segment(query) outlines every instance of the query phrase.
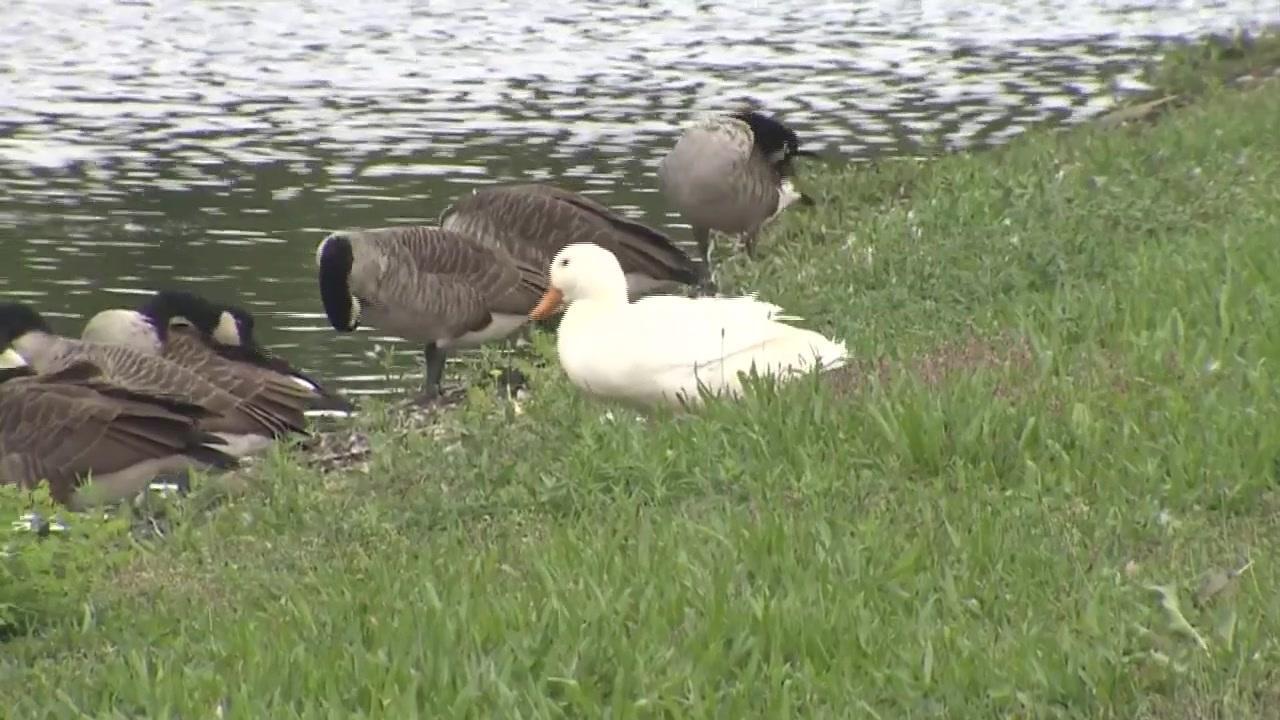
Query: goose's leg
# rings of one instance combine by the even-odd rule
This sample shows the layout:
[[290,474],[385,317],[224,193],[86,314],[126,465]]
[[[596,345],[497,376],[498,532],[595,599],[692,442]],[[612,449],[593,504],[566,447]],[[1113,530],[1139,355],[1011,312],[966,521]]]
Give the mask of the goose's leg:
[[743,236],[743,245],[748,256],[750,258],[754,260],[756,257],[756,244],[759,232],[758,230],[746,232]]
[[692,233],[698,248],[699,256],[707,267],[709,267],[711,258],[710,229],[705,227],[692,226]]
[[424,345],[424,356],[426,368],[423,391],[418,399],[420,403],[426,404],[439,398],[441,382],[447,356],[447,352],[434,342]]
[[697,244],[699,256],[703,264],[703,277],[698,289],[702,292],[713,295],[716,291],[716,285],[711,260],[710,228],[693,226],[692,231],[694,239]]

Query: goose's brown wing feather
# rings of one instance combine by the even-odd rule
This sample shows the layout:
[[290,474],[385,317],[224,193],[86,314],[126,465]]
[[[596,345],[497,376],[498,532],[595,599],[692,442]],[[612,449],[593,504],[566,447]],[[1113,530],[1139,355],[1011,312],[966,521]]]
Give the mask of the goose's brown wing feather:
[[9,381],[0,386],[0,481],[32,487],[42,479],[48,480],[52,496],[61,503],[69,502],[80,480],[87,476],[115,473],[149,460],[171,457],[192,449],[203,436],[195,430],[195,417],[143,400],[140,395],[124,392],[119,396],[106,396],[88,385],[63,383],[47,376]]
[[311,406],[332,409],[353,410],[354,406],[339,394],[331,389],[326,387],[315,378],[296,367],[287,359],[273,353],[261,346],[247,347],[216,344],[211,347],[220,355],[230,361],[251,364],[287,377],[296,384],[296,378],[311,384],[317,390],[308,392],[311,397]]
[[[492,313],[524,314],[535,306],[544,286],[538,273],[500,249],[486,246],[462,234],[438,228],[416,226],[367,231],[365,237],[377,243],[377,271],[366,275],[374,280],[352,287],[355,294],[365,302],[401,308],[419,318],[424,325],[445,328],[452,337],[485,327],[490,321]],[[353,282],[366,274],[353,272]]]
[[213,412],[206,406],[168,395],[128,388],[112,383],[101,367],[87,360],[77,360],[56,371],[32,377],[43,385],[56,386],[74,386],[91,390],[97,395],[107,398],[129,401],[160,407],[172,413],[189,417],[199,420],[213,416]]
[[748,124],[736,118],[716,117],[696,123],[686,130],[660,164],[658,171],[659,185],[668,199],[691,224],[731,233],[753,231],[776,211],[780,173],[755,149],[753,134]]
[[584,196],[562,191],[561,195],[553,196],[555,202],[570,207],[594,220],[595,232],[584,232],[583,238],[613,252],[625,272],[640,272],[658,279],[673,280],[687,284],[697,283],[700,276],[700,267],[666,235],[647,225],[622,215]]
[[295,432],[302,432],[305,428],[305,410],[310,406],[312,394],[300,385],[272,371],[252,365],[235,362],[218,353],[214,347],[192,330],[176,328],[170,330],[165,346],[164,357],[192,371],[243,401],[270,415],[273,423]]
[[60,354],[52,358],[44,372],[55,372],[81,361],[87,361],[100,368],[104,380],[123,390],[170,400],[198,405],[210,411],[211,415],[200,423],[206,431],[240,434],[268,434],[279,437],[290,429],[274,417],[247,403],[188,369],[161,357],[146,354],[125,346],[85,342],[62,337]]
[[444,218],[445,225],[503,247],[524,261],[536,265],[545,275],[554,256],[564,246],[573,242],[591,242],[612,251],[626,273],[639,272],[656,278],[688,283],[697,282],[700,270],[692,259],[667,236],[643,223],[633,220],[590,198],[552,185],[523,184],[485,188],[459,200]]

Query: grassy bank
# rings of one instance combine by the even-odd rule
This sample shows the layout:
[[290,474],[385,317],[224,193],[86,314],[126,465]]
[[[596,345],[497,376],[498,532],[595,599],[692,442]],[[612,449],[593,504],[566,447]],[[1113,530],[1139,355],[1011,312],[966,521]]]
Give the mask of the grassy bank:
[[275,717],[297,716],[472,717],[1263,717],[1280,705],[1279,521],[1280,390],[1273,367],[1280,356],[1280,81],[1207,94],[1146,124],[1033,134],[997,152],[817,173],[806,185],[824,200],[818,211],[790,214],[764,242],[761,261],[726,260],[722,286],[752,289],[847,343],[860,361],[851,372],[687,416],[639,417],[580,397],[551,365],[529,369],[534,392],[518,407],[482,393],[431,428],[413,428],[378,410],[363,419],[376,450],[368,466],[325,475],[303,468],[288,451],[269,458],[254,488],[210,514],[177,503],[174,533],[163,542],[140,546],[94,582],[91,600],[0,646],[0,696],[16,716]]

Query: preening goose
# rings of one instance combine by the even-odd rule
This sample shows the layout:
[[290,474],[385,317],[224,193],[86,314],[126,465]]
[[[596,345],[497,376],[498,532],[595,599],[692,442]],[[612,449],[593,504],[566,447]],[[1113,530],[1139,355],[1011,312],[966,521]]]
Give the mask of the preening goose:
[[320,295],[329,321],[336,330],[350,333],[363,324],[424,345],[426,367],[423,400],[437,397],[448,350],[466,348],[505,338],[527,322],[528,314],[546,288],[543,272],[513,257],[500,247],[493,247],[456,232],[422,225],[335,232],[320,242],[316,254]]
[[76,510],[137,495],[159,476],[187,472],[191,469],[228,468],[236,464],[235,458],[217,449],[223,440],[198,429],[197,421],[208,414],[201,407],[174,400],[127,391],[106,381],[98,367],[88,362],[75,362],[54,373],[38,376],[13,349],[7,348],[0,355],[0,483],[32,488],[42,480],[48,482],[52,498]]
[[348,412],[353,408],[347,401],[324,390],[318,383],[296,371],[286,362],[259,350],[252,338],[253,318],[241,309],[217,305],[193,293],[175,290],[162,290],[153,294],[135,310],[113,309],[100,312],[86,324],[80,339],[87,341],[123,345],[145,352],[162,356],[197,373],[240,398],[264,407],[298,428],[305,424],[304,413],[311,410],[337,410]]
[[699,120],[688,127],[657,168],[660,189],[668,201],[691,226],[693,235],[704,262],[709,262],[711,229],[727,234],[741,234],[748,254],[754,257],[756,240],[761,229],[770,219],[795,202],[812,206],[812,199],[795,189],[792,179],[794,157],[817,155],[802,148],[795,132],[774,118],[752,111],[712,116]]
[[700,384],[713,394],[740,395],[743,387],[738,373],[751,371],[785,380],[815,369],[826,370],[843,366],[848,355],[844,344],[811,331],[784,324],[780,307],[749,297],[684,297],[659,294],[628,303],[622,270],[609,252],[595,245],[574,243],[557,254],[550,268],[550,287],[530,316],[537,320],[552,315],[562,303],[568,303],[556,334],[559,361],[570,381],[588,393],[640,405],[700,403]]
[[287,417],[237,397],[192,371],[157,355],[139,351],[123,345],[88,342],[56,335],[37,311],[21,303],[0,303],[0,343],[10,346],[40,375],[58,372],[83,360],[98,367],[105,381],[131,392],[156,396],[199,406],[211,414],[199,422],[200,429],[217,435],[228,441],[227,453],[240,456],[264,450],[275,438],[304,429]]
[[544,272],[557,252],[570,242],[593,242],[614,254],[626,275],[629,295],[633,298],[661,289],[671,291],[682,285],[695,285],[702,280],[703,269],[664,234],[638,221],[631,219],[588,197],[551,185],[534,183],[479,188],[459,199],[442,214],[441,228],[459,232],[505,250],[518,259]]

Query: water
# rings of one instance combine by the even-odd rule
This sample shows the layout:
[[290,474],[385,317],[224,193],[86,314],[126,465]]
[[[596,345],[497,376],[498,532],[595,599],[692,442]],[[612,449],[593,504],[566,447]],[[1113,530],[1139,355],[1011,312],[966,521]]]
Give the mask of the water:
[[1104,112],[1126,93],[1141,89],[1134,77],[1159,41],[1280,23],[1280,6],[1272,0],[1048,0],[876,2],[777,0],[755,3],[724,0],[583,0],[568,8],[532,1],[341,2],[9,0],[0,11],[0,244],[0,293],[35,303],[66,334],[78,334],[87,316],[162,285],[190,286],[215,298],[237,299],[260,314],[263,340],[302,366],[357,394],[386,390],[387,382],[369,352],[390,339],[371,332],[344,337],[328,329],[315,291],[313,252],[330,229],[434,221],[444,206],[479,183],[546,179],[584,192],[684,239],[688,230],[663,208],[652,172],[680,126],[694,114],[744,100],[760,102],[795,125],[809,144],[839,162],[998,144],[1038,122],[1077,122]]

